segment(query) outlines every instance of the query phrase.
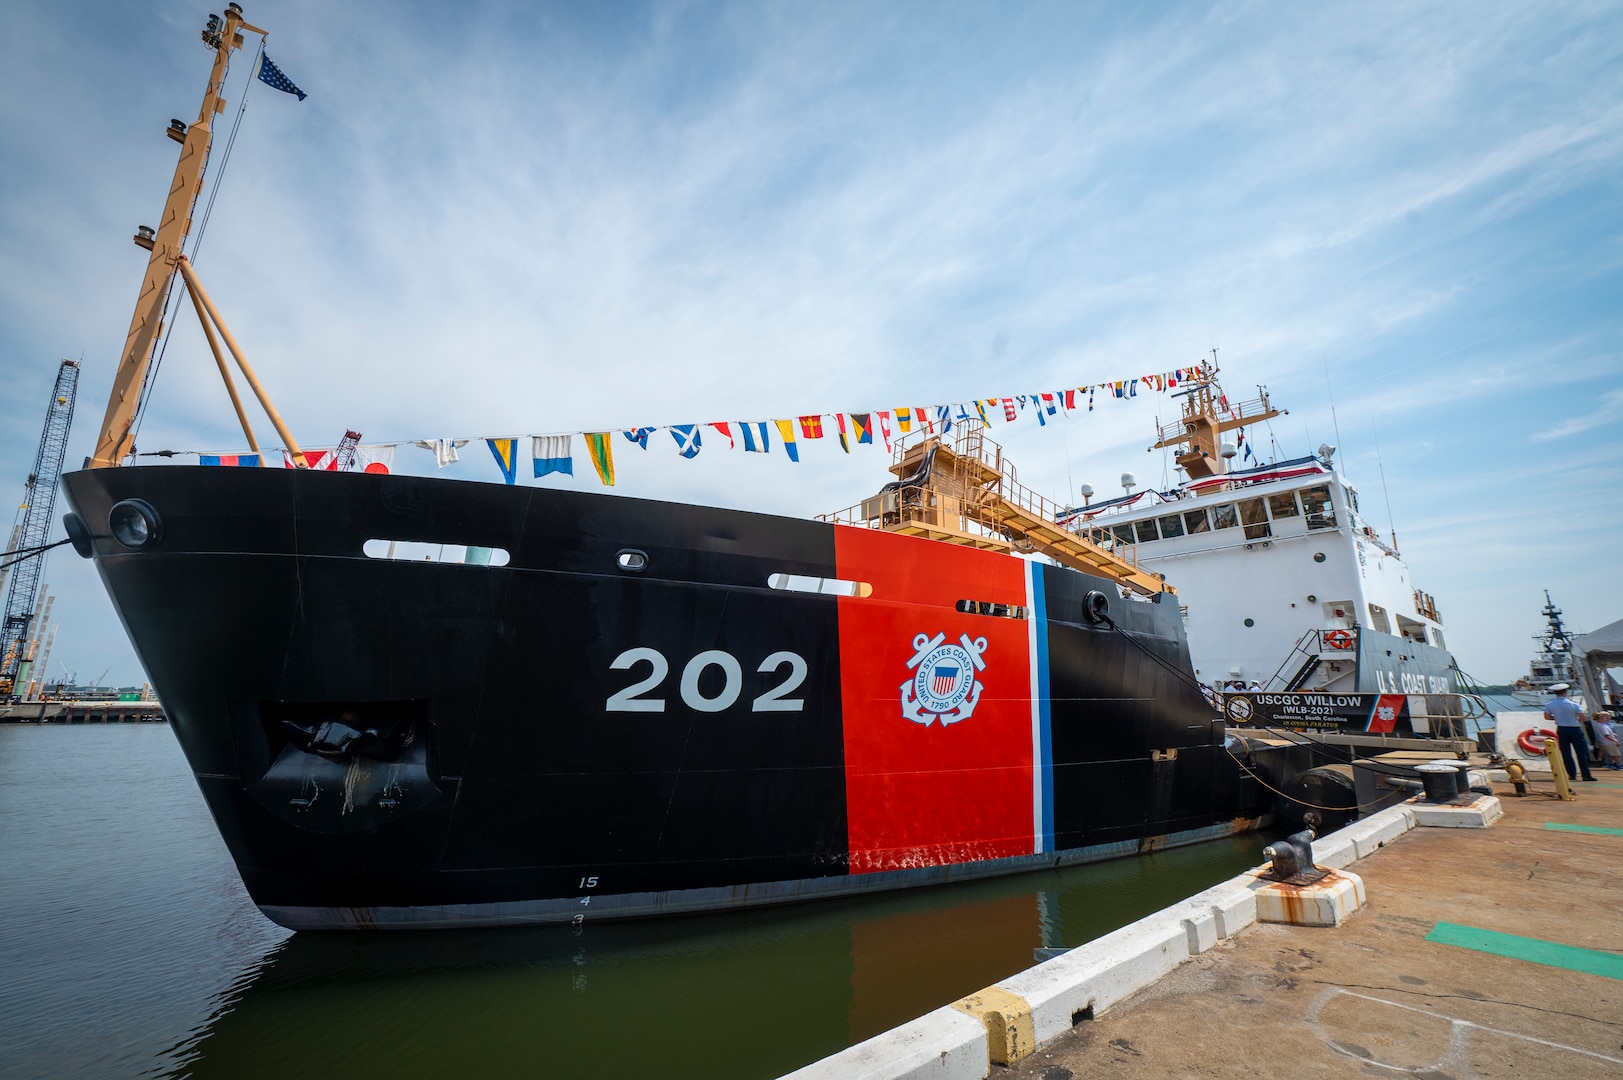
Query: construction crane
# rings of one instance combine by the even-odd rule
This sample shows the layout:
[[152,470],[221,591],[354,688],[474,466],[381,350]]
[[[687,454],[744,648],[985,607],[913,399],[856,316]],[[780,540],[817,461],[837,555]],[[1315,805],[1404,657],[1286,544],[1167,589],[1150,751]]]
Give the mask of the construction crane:
[[73,417],[80,366],[77,361],[63,360],[55,381],[34,466],[26,481],[19,522],[9,551],[38,553],[21,556],[9,554],[1,561],[12,562],[3,620],[0,624],[0,696],[13,693],[36,612],[36,597],[45,561],[44,547],[52,525],[56,497]]

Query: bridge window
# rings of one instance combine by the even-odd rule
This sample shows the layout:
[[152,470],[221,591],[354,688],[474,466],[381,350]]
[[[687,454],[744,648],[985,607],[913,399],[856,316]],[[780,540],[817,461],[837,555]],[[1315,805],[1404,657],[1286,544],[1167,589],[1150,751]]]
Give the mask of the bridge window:
[[1210,531],[1211,526],[1205,509],[1197,509],[1184,512],[1183,516],[1187,533],[1191,535]]
[[1161,534],[1163,538],[1174,538],[1183,536],[1185,531],[1182,518],[1177,514],[1166,516],[1158,519]]
[[1274,520],[1298,516],[1299,512],[1295,492],[1286,492],[1272,495],[1268,497],[1268,508]]
[[1136,522],[1137,541],[1141,543],[1150,542],[1160,539],[1154,519],[1146,519]]
[[1301,490],[1302,503],[1307,519],[1308,529],[1324,529],[1336,527],[1336,518],[1328,485],[1318,485]]
[[1212,508],[1213,522],[1216,529],[1223,529],[1237,527],[1240,522],[1235,504],[1222,504]]
[[1241,520],[1244,525],[1244,535],[1249,539],[1258,539],[1272,536],[1262,498],[1242,500],[1238,505]]

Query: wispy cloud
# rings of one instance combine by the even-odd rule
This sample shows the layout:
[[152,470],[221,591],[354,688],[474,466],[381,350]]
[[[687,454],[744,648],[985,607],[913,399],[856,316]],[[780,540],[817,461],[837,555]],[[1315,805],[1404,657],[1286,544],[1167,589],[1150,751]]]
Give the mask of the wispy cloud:
[[1599,406],[1586,414],[1565,419],[1546,430],[1536,432],[1530,437],[1535,441],[1548,441],[1564,438],[1616,422],[1619,406],[1623,406],[1623,390],[1611,390],[1602,395]]

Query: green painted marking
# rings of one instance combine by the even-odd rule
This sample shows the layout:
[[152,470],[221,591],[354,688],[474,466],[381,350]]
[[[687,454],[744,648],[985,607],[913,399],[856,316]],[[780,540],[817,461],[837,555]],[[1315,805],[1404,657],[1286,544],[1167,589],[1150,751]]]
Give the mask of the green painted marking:
[[1623,955],[1555,943],[1445,922],[1438,922],[1425,940],[1539,964],[1623,980]]
[[1623,828],[1583,825],[1563,823],[1545,822],[1544,829],[1603,835],[1623,836]]

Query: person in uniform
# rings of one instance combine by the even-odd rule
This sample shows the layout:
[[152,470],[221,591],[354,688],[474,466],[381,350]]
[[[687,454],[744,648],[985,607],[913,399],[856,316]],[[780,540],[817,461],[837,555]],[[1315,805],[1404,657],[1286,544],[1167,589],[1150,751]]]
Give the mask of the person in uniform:
[[[1587,714],[1568,698],[1570,686],[1566,683],[1556,683],[1549,688],[1554,695],[1544,706],[1543,716],[1556,727],[1562,760],[1569,776],[1577,775],[1581,768],[1582,780],[1596,781],[1590,767],[1590,754],[1582,725]],[[1574,767],[1575,754],[1579,768]]]

